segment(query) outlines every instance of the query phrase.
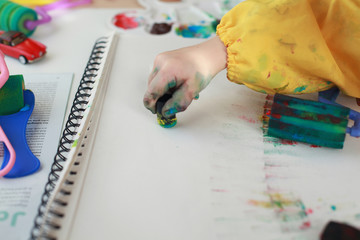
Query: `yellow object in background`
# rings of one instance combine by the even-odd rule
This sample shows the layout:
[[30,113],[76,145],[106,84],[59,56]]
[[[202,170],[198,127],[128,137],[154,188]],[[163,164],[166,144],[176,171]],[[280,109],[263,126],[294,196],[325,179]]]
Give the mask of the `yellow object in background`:
[[26,6],[39,6],[49,4],[54,2],[57,0],[12,0],[12,2],[20,4]]

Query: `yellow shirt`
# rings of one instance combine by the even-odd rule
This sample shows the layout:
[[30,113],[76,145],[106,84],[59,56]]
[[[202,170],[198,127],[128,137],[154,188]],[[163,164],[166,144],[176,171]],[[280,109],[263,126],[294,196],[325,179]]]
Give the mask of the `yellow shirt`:
[[336,85],[346,94],[355,97],[360,98],[360,0],[246,0],[235,7],[223,17],[217,29],[217,34],[227,48],[228,60],[227,67],[229,80],[245,85],[254,90],[266,93],[300,94],[320,91],[328,89]]

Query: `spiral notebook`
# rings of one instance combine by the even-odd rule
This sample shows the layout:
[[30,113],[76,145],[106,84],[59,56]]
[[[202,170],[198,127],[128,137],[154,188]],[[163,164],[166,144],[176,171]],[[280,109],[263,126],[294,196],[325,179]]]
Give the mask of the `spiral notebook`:
[[96,40],[78,88],[59,143],[56,156],[55,156],[41,200],[31,233],[31,239],[66,239],[70,229],[72,221],[77,205],[88,164],[89,155],[90,156],[99,118],[101,114],[102,103],[105,95],[108,80],[117,41],[117,34],[114,32]]

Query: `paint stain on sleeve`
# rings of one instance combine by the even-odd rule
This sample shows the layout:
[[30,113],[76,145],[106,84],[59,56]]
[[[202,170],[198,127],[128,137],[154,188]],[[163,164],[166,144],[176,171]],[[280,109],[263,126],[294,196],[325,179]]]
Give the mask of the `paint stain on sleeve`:
[[279,44],[284,47],[288,48],[293,55],[295,53],[295,49],[297,45],[294,37],[293,37],[289,35],[284,35],[283,37],[278,40]]
[[294,93],[299,93],[304,91],[305,89],[306,91],[307,86],[303,85],[304,86],[297,87],[294,91]]
[[285,77],[279,72],[277,71],[273,71],[268,78],[268,83],[270,86],[270,87],[274,88],[278,88],[282,86],[284,86]]

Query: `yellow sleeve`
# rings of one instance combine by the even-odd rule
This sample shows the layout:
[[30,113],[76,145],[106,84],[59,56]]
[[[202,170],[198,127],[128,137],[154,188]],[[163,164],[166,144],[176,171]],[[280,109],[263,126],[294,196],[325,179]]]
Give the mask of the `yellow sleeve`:
[[257,91],[268,93],[300,94],[321,91],[336,85],[345,93],[354,97],[360,97],[360,1],[355,0],[246,0],[235,7],[223,17],[217,29],[217,34],[226,46],[228,56],[227,69],[228,80],[245,85]]

